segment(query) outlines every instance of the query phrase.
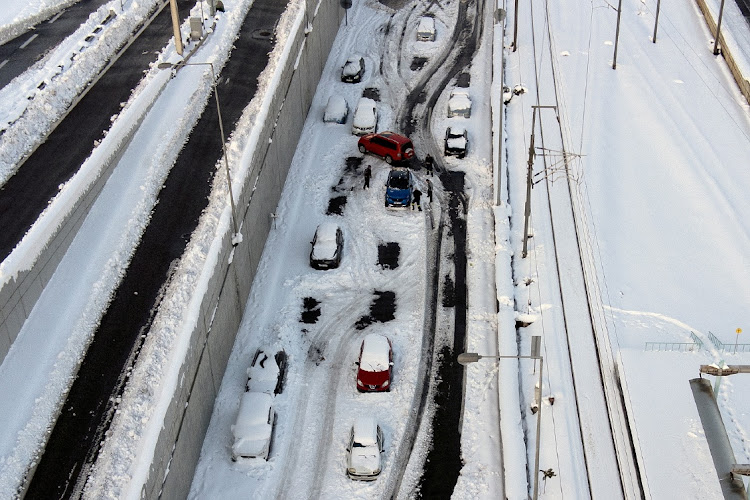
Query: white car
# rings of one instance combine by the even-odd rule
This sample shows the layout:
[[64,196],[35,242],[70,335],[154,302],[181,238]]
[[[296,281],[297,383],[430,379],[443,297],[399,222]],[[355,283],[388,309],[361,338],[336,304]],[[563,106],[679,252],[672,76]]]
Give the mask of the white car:
[[471,114],[471,100],[467,92],[458,90],[452,90],[448,102],[448,110],[447,114],[448,118],[459,116],[469,118]]
[[435,22],[433,17],[424,16],[420,18],[420,20],[417,29],[416,37],[417,41],[434,41],[436,37]]
[[371,133],[375,133],[378,119],[377,106],[375,100],[365,97],[360,97],[357,107],[354,113],[352,124],[352,133],[359,136]]
[[272,405],[273,398],[271,394],[255,392],[245,392],[241,399],[238,415],[235,423],[232,427],[234,442],[232,446],[232,462],[241,459],[262,458],[267,461],[270,451],[270,446],[275,420],[275,415]]
[[340,95],[332,95],[329,99],[325,110],[323,120],[327,123],[335,123],[342,124],[346,122],[349,110],[348,105],[344,97]]
[[359,417],[355,422],[350,432],[350,437],[347,449],[347,476],[353,480],[372,481],[378,478],[382,468],[382,462],[381,455],[384,450],[384,443],[383,434],[373,417]]

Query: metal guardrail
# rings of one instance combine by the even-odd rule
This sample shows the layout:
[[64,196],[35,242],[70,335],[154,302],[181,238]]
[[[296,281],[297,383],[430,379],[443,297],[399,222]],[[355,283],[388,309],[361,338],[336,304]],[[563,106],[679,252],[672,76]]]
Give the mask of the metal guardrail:
[[729,353],[746,352],[750,352],[750,344],[728,344],[724,343],[716,337],[713,333],[709,331],[708,336],[714,346],[718,351],[723,352]]
[[703,341],[691,331],[690,335],[693,342],[646,342],[644,351],[666,351],[689,352],[700,350],[703,348]]
[[694,343],[659,342],[658,342],[645,342],[645,351],[677,351],[681,352],[692,351],[700,350],[702,346],[698,344]]

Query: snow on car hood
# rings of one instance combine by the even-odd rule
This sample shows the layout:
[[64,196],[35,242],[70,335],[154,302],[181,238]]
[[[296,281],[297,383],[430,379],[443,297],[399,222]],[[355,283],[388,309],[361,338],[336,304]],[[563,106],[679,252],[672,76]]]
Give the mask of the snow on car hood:
[[447,142],[448,148],[453,149],[465,149],[467,142],[466,138],[462,136],[448,139]]
[[323,260],[332,259],[336,253],[337,245],[335,240],[324,240],[318,239],[315,244],[313,248],[313,258],[319,260]]
[[361,447],[353,447],[350,456],[350,467],[356,470],[357,474],[365,474],[372,473],[380,469],[380,453],[377,444],[373,446]]
[[342,69],[342,73],[347,76],[351,76],[355,75],[359,72],[360,68],[360,58],[349,58]]
[[242,395],[237,420],[231,428],[235,439],[232,449],[236,455],[259,455],[263,451],[271,436],[273,424],[269,422],[269,411],[273,411],[271,408],[272,396],[265,393],[246,392]]
[[248,385],[251,391],[262,392],[270,394],[274,393],[278,381],[280,369],[274,356],[265,352],[261,352],[258,357],[255,365],[248,368],[247,373],[249,381]]

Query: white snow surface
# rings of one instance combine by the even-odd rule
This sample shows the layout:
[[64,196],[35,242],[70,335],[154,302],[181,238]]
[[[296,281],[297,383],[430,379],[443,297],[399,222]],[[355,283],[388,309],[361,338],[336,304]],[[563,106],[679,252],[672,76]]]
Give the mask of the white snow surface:
[[[515,317],[535,318],[520,343],[527,350],[528,335],[542,335],[545,369],[540,468],[557,472],[540,489],[541,498],[583,498],[589,495],[580,444],[559,300],[554,294],[556,270],[542,182],[534,188],[529,258],[520,258],[526,169],[533,106],[536,90],[530,16],[538,28],[549,22],[552,35],[536,48],[538,59],[555,62],[560,91],[558,104],[570,152],[580,155],[570,164],[583,224],[584,263],[600,293],[593,312],[606,326],[622,382],[650,498],[722,498],[688,382],[704,363],[748,364],[748,352],[732,352],[737,327],[748,331],[750,286],[750,177],[747,173],[750,144],[748,109],[722,59],[711,56],[711,38],[694,4],[662,4],[657,44],[652,42],[654,3],[624,0],[617,69],[612,70],[615,12],[603,5],[548,3],[549,17],[539,8],[521,16],[518,51],[507,51],[505,84],[529,89],[509,100],[504,118],[505,149],[499,154],[490,148],[491,61],[499,59],[499,47],[481,46],[471,68],[472,117],[466,123],[473,147],[465,159],[445,158],[448,167],[465,171],[468,196],[469,303],[467,352],[516,355]],[[328,218],[323,208],[341,175],[344,157],[356,154],[356,140],[347,125],[321,124],[326,100],[335,91],[355,103],[365,84],[388,88],[379,104],[381,129],[390,129],[406,90],[374,74],[384,42],[382,29],[392,11],[372,2],[356,3],[340,30],[312,106],[277,213],[214,410],[191,491],[191,498],[268,498],[295,490],[330,498],[372,498],[383,492],[385,476],[372,483],[353,483],[344,476],[348,431],[358,415],[374,415],[385,433],[384,476],[394,464],[396,447],[413,404],[414,363],[424,321],[426,225],[443,201],[437,181],[435,207],[424,212],[385,212],[382,203],[387,165],[374,160],[370,191],[361,190],[360,179],[344,179],[352,187],[341,223],[347,236],[342,267],[321,273],[309,269],[307,259],[313,228]],[[209,69],[186,67],[170,80],[168,71],[150,70],[79,175],[66,185],[19,248],[0,265],[0,277],[4,282],[38,256],[47,226],[55,224],[117,146],[116,135],[144,117],[130,147],[110,179],[0,369],[0,498],[12,498],[27,467],[36,459],[78,363],[144,229],[160,186],[211,89]],[[225,181],[219,173],[210,205],[184,256],[125,395],[87,492],[88,497],[137,498],[146,477],[164,412],[174,387],[207,278],[201,272],[215,260],[230,223]],[[527,463],[533,464],[535,417],[527,410],[537,375],[531,362],[480,362],[467,368],[462,437],[463,468],[453,498],[526,498],[534,480],[526,476]],[[231,432],[252,354],[258,348],[284,348],[290,356],[285,392],[273,399],[277,420],[270,460],[259,464],[231,464]],[[357,395],[354,363],[364,331],[388,334],[394,343],[394,384],[390,393]],[[750,382],[741,375],[722,379],[717,397],[738,463],[750,462]],[[47,120],[30,114],[39,94],[6,131],[0,149],[1,172],[12,172],[15,158],[38,140]],[[257,123],[267,118],[268,102],[253,100],[228,145],[235,186],[245,179]],[[196,58],[222,66],[249,0],[225,0],[226,11]],[[90,65],[79,59],[45,87],[73,97],[109,55],[93,50]],[[355,331],[352,323],[367,313],[373,290],[397,289],[396,319]],[[747,68],[747,28],[733,3],[727,1],[723,27],[742,68]],[[63,2],[6,0],[0,22],[5,29]],[[455,5],[437,11],[438,40],[417,44],[407,30],[410,53],[430,57],[445,43]],[[368,68],[363,84],[341,84],[339,71],[349,53],[364,54]],[[324,297],[321,321],[301,332],[299,314],[303,297]],[[400,242],[400,268],[385,271],[376,265],[378,242]],[[647,351],[644,342],[691,343],[697,337],[704,347],[687,352]],[[493,205],[492,155],[503,157],[502,206]],[[447,91],[436,104],[432,127],[438,142],[446,129]],[[261,78],[261,90],[275,86],[274,69],[292,56],[279,49]],[[279,47],[293,24],[302,22],[300,4],[294,1],[279,30]],[[59,117],[69,98],[46,100],[44,108]],[[502,414],[503,450],[499,452],[497,404],[517,411]],[[409,463],[403,483],[408,488],[419,480],[419,467]],[[49,69],[46,63],[19,78],[30,82]],[[0,90],[2,117],[16,104]],[[509,3],[505,44],[511,43],[513,12]],[[83,41],[85,28],[65,42],[70,48]],[[418,441],[413,456],[424,458],[428,443]],[[158,60],[178,61],[170,44]],[[447,329],[440,327],[437,343],[446,343]],[[7,139],[22,120],[18,141]],[[125,10],[140,8],[141,3],[125,1]],[[424,172],[417,174],[417,184],[424,193]],[[572,233],[557,244],[576,242]],[[595,469],[598,456],[586,457]]]

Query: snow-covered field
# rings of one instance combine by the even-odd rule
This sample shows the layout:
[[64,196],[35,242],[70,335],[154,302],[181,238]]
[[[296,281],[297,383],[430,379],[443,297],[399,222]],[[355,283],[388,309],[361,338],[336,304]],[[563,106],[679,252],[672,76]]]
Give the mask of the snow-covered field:
[[[529,89],[507,105],[502,195],[507,204],[495,210],[493,235],[489,124],[489,54],[484,46],[473,62],[471,91],[475,113],[469,122],[470,155],[464,160],[448,159],[448,167],[466,171],[471,202],[469,215],[470,311],[468,350],[494,355],[497,331],[492,292],[496,288],[501,309],[512,307],[537,319],[523,334],[543,335],[546,373],[562,373],[567,362],[561,346],[560,305],[551,293],[557,274],[546,217],[545,183],[534,187],[531,250],[525,261],[520,256],[531,107],[535,102],[534,52],[540,62],[540,81],[549,89],[551,59],[557,70],[559,107],[569,152],[581,155],[572,162],[587,267],[600,298],[593,311],[605,327],[624,383],[634,437],[643,461],[645,487],[652,498],[721,498],[720,490],[688,384],[703,363],[747,364],[748,353],[732,353],[737,328],[748,330],[750,219],[750,178],[745,167],[750,156],[748,109],[720,58],[711,55],[711,37],[693,4],[662,5],[657,44],[651,43],[655,4],[625,0],[616,71],[611,68],[616,12],[605,5],[548,3],[548,18],[539,4],[520,15],[518,51],[507,51],[505,82]],[[333,91],[344,95],[352,109],[363,86],[390,84],[374,73],[384,43],[381,28],[393,11],[367,1],[351,8],[323,75],[289,177],[214,412],[190,496],[198,498],[266,497],[298,490],[326,498],[370,498],[386,490],[386,476],[371,484],[351,483],[344,474],[344,447],[348,428],[356,414],[376,415],[386,434],[385,473],[390,474],[413,392],[414,358],[423,320],[425,255],[430,216],[443,201],[437,196],[433,211],[386,213],[382,204],[386,164],[366,156],[373,167],[372,189],[362,191],[359,176],[343,176],[348,198],[343,217],[324,216],[327,200],[344,172],[344,159],[357,153],[347,125],[322,124],[323,106]],[[89,335],[139,235],[161,179],[195,117],[188,117],[157,155],[140,160],[142,175],[115,173],[0,370],[0,497],[11,497],[23,471],[33,459]],[[482,361],[468,369],[466,413],[461,437],[465,465],[454,498],[526,497],[525,479],[509,473],[504,493],[500,482],[503,466],[497,449],[496,366]],[[252,353],[259,347],[283,347],[291,357],[287,389],[275,401],[278,420],[271,460],[260,464],[234,464],[230,461],[231,427]],[[558,472],[540,488],[540,496],[584,498],[588,493],[581,462],[575,460],[577,426],[572,389],[562,379],[546,376],[543,394],[556,400],[543,406],[540,468]],[[188,96],[205,100],[211,87],[198,68],[187,68],[167,83],[167,72],[152,71],[141,88],[144,95],[157,95],[152,86],[171,85],[146,118],[128,154],[147,150],[154,131],[163,129],[159,116],[173,116]],[[385,333],[394,340],[395,378],[391,394],[356,394],[353,364],[362,335],[374,331]],[[738,463],[750,462],[748,381],[740,375],[723,379],[717,396]],[[341,222],[346,241],[341,269],[315,272],[306,264],[314,226],[331,217]],[[226,0],[227,11],[200,56],[221,65],[240,13],[250,2]],[[352,325],[367,312],[375,291],[396,291],[396,318],[360,331]],[[405,41],[413,53],[433,54],[450,28],[451,3],[436,9],[438,41],[417,43],[407,29]],[[351,50],[363,54],[368,64],[365,85],[345,85],[336,73]],[[53,3],[13,1],[4,3],[0,26],[14,25],[23,9],[46,9]],[[400,243],[400,267],[388,271],[377,266],[377,243]],[[646,351],[645,342],[692,342],[691,332],[704,343],[702,349],[686,352]],[[379,129],[392,128],[403,91],[383,94]],[[321,301],[321,319],[312,326],[298,322],[304,297]],[[38,250],[40,238],[1,265],[3,279]],[[533,463],[533,451],[515,448],[522,435],[502,436],[505,455]],[[445,125],[445,94],[436,105],[432,127],[439,145]],[[531,365],[521,364],[522,392],[530,395],[535,378]],[[744,39],[736,8],[725,13],[725,26]],[[508,425],[533,440],[534,416]],[[238,156],[253,145],[242,135],[230,143],[230,154]],[[548,21],[552,35],[531,43],[532,18],[539,35]],[[518,388],[501,385],[500,399],[518,398]],[[130,188],[140,203],[112,203],[117,199]],[[85,79],[74,70],[62,78],[75,88]],[[262,104],[255,103],[246,125],[263,116]],[[227,210],[218,210],[219,232],[228,226]],[[409,468],[404,481],[413,487],[419,472]],[[325,361],[309,357],[311,345],[320,348]],[[727,346],[723,352],[708,338],[710,331]],[[501,346],[516,333],[499,329]],[[0,90],[0,110],[14,106]],[[506,44],[512,35],[512,10],[507,20]],[[134,483],[144,479],[123,462]],[[82,40],[84,29],[67,42],[71,47]],[[116,453],[104,452],[102,460],[120,460]],[[47,215],[66,210],[52,203]],[[148,109],[132,99],[130,109]],[[175,57],[169,46],[162,58]],[[417,175],[423,193],[426,179]]]

